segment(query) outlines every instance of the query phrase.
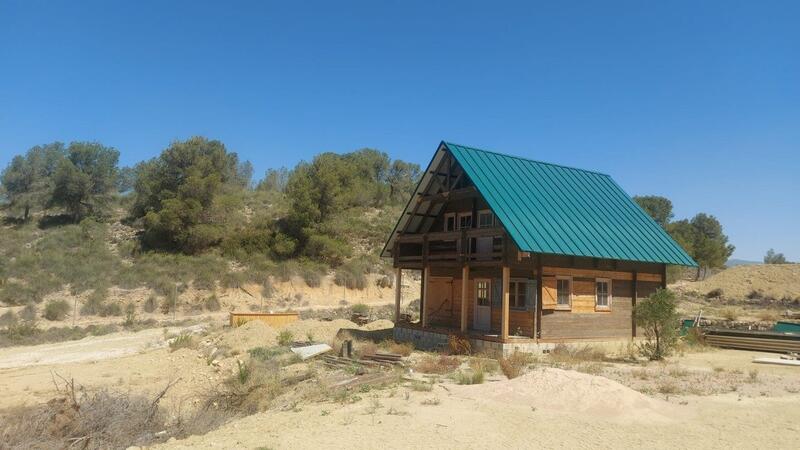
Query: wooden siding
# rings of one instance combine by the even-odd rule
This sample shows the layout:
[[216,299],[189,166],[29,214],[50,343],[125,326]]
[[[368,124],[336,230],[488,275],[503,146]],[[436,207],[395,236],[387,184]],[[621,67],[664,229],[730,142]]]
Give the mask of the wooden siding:
[[[542,282],[542,302],[541,339],[599,339],[632,337],[632,273],[615,270],[608,270],[544,266]],[[461,268],[432,266],[431,270],[430,295],[426,305],[431,326],[452,328],[454,332],[460,328],[461,292]],[[473,329],[474,317],[474,279],[479,278],[489,279],[494,283],[499,282],[501,277],[501,267],[471,267],[468,285],[467,321],[468,329]],[[519,333],[525,336],[534,336],[535,312],[532,308],[526,311],[509,309],[509,333],[513,335]],[[572,280],[572,304],[570,310],[556,310],[556,282],[557,276],[569,276]],[[597,278],[608,278],[612,280],[610,310],[597,310],[595,306],[595,282]],[[638,299],[645,298],[661,286],[661,274],[638,272]],[[498,302],[493,301],[491,311],[491,333],[500,333],[501,309]],[[512,266],[511,278],[535,279],[535,272],[532,267]]]

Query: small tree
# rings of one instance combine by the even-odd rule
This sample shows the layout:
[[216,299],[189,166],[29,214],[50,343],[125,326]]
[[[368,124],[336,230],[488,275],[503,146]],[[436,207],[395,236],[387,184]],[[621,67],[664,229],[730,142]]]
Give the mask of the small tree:
[[785,256],[781,253],[776,253],[773,249],[769,249],[763,259],[765,264],[786,264],[787,262]]
[[659,289],[649,297],[636,305],[634,313],[637,325],[643,330],[646,340],[640,347],[642,354],[652,360],[660,360],[669,355],[677,341],[678,333],[678,318],[674,293],[666,289]]

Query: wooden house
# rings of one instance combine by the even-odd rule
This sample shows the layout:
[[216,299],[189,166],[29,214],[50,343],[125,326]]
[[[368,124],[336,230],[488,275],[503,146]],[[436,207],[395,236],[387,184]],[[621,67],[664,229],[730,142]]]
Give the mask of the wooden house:
[[[518,348],[519,344],[587,339],[604,340],[637,336],[632,310],[638,300],[665,286],[667,265],[695,266],[696,262],[606,174],[542,162],[441,142],[381,253],[392,260],[396,273],[396,338],[433,346],[441,344],[452,333],[468,334],[480,348],[483,344],[494,349]],[[400,322],[402,269],[421,270],[420,322]]]

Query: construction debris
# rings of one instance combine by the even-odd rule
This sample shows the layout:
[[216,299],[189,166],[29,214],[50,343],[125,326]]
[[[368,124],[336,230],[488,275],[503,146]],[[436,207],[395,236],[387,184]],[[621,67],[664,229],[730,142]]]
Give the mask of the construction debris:
[[294,347],[290,348],[291,351],[299,356],[301,360],[306,360],[314,357],[328,352],[332,350],[331,346],[327,344],[314,344],[298,347]]
[[752,363],[771,364],[790,366],[796,366],[800,367],[800,360],[794,360],[775,358],[754,358]]

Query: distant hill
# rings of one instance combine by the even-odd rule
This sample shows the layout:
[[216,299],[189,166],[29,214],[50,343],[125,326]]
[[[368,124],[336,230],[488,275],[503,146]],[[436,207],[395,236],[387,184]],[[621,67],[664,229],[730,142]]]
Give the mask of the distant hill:
[[762,264],[762,262],[760,261],[753,261],[740,259],[736,259],[732,258],[727,261],[725,265],[727,267],[733,267],[743,265],[753,265]]
[[796,299],[800,300],[800,264],[755,264],[753,265],[741,265],[724,270],[711,276],[705,280],[696,282],[683,282],[675,289],[687,292],[693,292],[700,295],[704,295],[713,290],[721,289],[725,298],[742,300],[752,296],[759,298],[787,299],[792,300]]

